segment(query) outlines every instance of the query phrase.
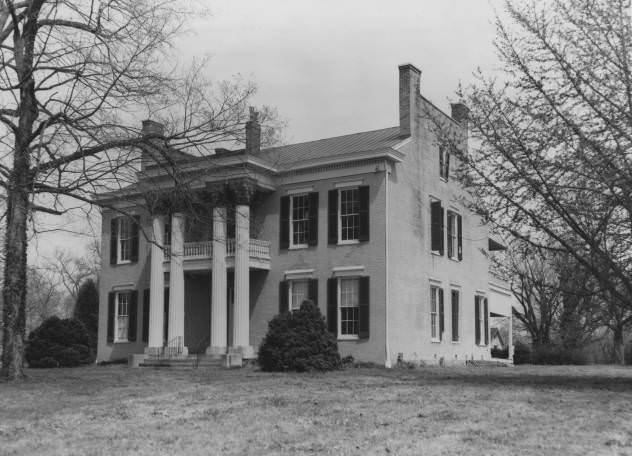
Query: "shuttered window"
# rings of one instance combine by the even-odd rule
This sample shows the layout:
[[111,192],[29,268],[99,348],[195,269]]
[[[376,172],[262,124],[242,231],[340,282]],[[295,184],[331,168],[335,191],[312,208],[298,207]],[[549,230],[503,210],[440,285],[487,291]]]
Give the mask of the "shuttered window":
[[358,187],[337,189],[329,191],[329,201],[328,240],[329,244],[340,244],[361,242],[365,242],[369,241],[369,226],[370,222],[369,215],[369,186],[362,186]]
[[280,240],[281,248],[299,248],[317,245],[318,237],[318,192],[312,192],[303,194],[281,197]]
[[327,313],[328,329],[340,339],[369,339],[370,327],[370,282],[369,277],[363,276],[361,277],[349,277],[328,279],[328,298]]
[[430,316],[431,336],[431,340],[438,342],[441,340],[441,320],[442,314],[441,310],[442,298],[442,288],[435,286],[430,286]]
[[126,264],[138,261],[139,237],[139,216],[130,217],[116,217],[111,220],[110,264]]
[[137,301],[138,293],[135,289],[130,291],[114,292],[109,293],[108,298],[108,314],[107,343],[118,342],[132,342],[136,341],[137,328]]
[[440,201],[431,201],[431,249],[433,253],[443,255],[444,251],[444,211]]
[[459,290],[451,290],[451,304],[452,340],[454,342],[459,342],[459,317],[460,313],[459,302]]
[[475,344],[480,346],[481,342],[481,304],[480,306],[481,296],[475,296],[474,322],[475,328]]
[[450,157],[449,148],[443,145],[439,147],[439,168],[440,177],[448,181],[449,175],[449,171]]

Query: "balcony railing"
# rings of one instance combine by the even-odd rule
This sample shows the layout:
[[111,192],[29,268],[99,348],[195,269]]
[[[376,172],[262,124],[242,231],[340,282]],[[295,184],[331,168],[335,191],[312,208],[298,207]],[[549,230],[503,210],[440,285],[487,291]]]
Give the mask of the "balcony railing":
[[[208,259],[212,258],[213,251],[212,246],[212,241],[204,241],[200,242],[186,242],[184,245],[184,260],[193,259]],[[268,260],[270,259],[270,242],[256,239],[249,239],[249,256],[254,258]],[[228,239],[226,242],[226,256],[229,257],[235,256],[235,239]],[[170,246],[166,246],[164,250],[164,261],[169,261],[171,256],[171,250]]]

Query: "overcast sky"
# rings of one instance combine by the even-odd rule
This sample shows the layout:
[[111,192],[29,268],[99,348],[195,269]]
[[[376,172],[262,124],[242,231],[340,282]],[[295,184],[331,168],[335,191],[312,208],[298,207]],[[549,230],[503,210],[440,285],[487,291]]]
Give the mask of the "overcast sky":
[[[398,64],[411,63],[421,69],[421,92],[441,108],[449,112],[449,99],[454,100],[458,83],[469,84],[472,72],[479,66],[488,69],[495,67],[495,56],[492,44],[494,33],[494,9],[502,10],[502,0],[336,0],[221,0],[207,0],[210,15],[196,20],[191,26],[192,30],[176,43],[184,61],[197,56],[209,56],[208,76],[214,80],[226,79],[238,74],[255,81],[259,89],[254,104],[275,106],[288,125],[284,135],[286,142],[291,143],[398,125]],[[57,233],[39,236],[38,242],[32,244],[33,254],[49,256],[57,245],[81,255],[88,238]]]

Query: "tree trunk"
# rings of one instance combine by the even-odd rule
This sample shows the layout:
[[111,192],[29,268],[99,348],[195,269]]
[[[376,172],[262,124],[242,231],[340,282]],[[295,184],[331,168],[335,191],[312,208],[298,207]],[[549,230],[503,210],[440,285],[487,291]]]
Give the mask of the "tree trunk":
[[614,351],[616,359],[621,365],[625,365],[625,347],[623,333],[623,327],[618,327],[613,329],[613,339]]
[[17,184],[8,191],[8,206],[6,227],[6,254],[4,274],[3,297],[4,301],[3,324],[2,376],[11,380],[19,379],[24,376],[23,367],[25,326],[26,288],[26,268],[27,246],[26,235],[27,227],[28,193]]
[[37,18],[42,2],[35,2],[29,12],[28,19],[22,28],[22,34],[16,29],[13,36],[15,67],[20,83],[20,96],[18,112],[18,123],[15,134],[12,172],[8,180],[5,261],[3,292],[4,303],[3,316],[3,330],[2,376],[10,380],[18,380],[24,376],[23,364],[26,315],[27,266],[27,223],[29,208],[29,197],[33,184],[30,168],[30,145],[34,123],[38,117],[38,110],[33,73],[33,50],[37,28]]

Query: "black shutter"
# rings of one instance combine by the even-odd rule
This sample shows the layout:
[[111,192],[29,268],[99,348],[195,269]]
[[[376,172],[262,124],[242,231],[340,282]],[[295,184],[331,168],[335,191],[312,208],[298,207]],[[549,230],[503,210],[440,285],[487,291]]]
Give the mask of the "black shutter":
[[455,253],[455,248],[452,237],[453,224],[451,218],[457,216],[450,211],[447,211],[447,246],[448,256],[452,258],[456,256]]
[[337,278],[329,278],[327,281],[327,324],[329,332],[333,333],[337,337],[338,330],[337,323],[338,302],[337,301],[338,296],[337,289]]
[[338,190],[334,189],[329,191],[328,196],[328,244],[338,244]]
[[439,146],[439,153],[440,173],[440,177],[445,177],[444,174],[444,146]]
[[169,289],[168,287],[164,289],[164,340],[166,344],[168,342],[169,316]]
[[459,341],[459,324],[458,326],[459,318],[459,293],[454,290],[451,293],[451,308],[452,330],[452,341]]
[[440,252],[442,248],[441,236],[442,232],[441,230],[442,228],[441,220],[442,212],[441,203],[438,201],[431,201],[431,250],[433,251]]
[[439,340],[442,340],[445,327],[444,318],[444,290],[441,288],[438,289],[439,299]]
[[137,262],[139,257],[139,242],[140,220],[140,216],[135,215],[132,222],[131,227],[132,231],[131,250],[130,258],[131,262]]
[[311,279],[309,280],[308,289],[308,296],[311,301],[317,306],[318,304],[318,279]]
[[446,154],[445,158],[446,162],[445,167],[445,179],[448,180],[449,178],[450,160],[450,152],[446,150]]
[[110,264],[113,265],[117,264],[117,260],[118,232],[118,221],[119,219],[115,217],[111,219],[110,240]]
[[285,280],[279,283],[279,314],[290,311],[289,302],[289,281]]
[[130,292],[130,296],[128,312],[128,342],[135,342],[137,334],[137,318],[138,296],[138,290],[134,290]]
[[457,226],[458,246],[458,259],[461,261],[463,257],[462,252],[462,217],[461,215],[457,215]]
[[370,316],[370,301],[369,276],[359,278],[359,339],[365,339],[369,338]]
[[144,289],[143,296],[142,321],[142,342],[148,342],[149,322],[150,297],[150,289]]
[[290,232],[289,227],[290,219],[289,221],[290,198],[289,196],[283,196],[280,200],[280,249],[289,249],[289,234]]
[[444,208],[440,206],[440,248],[439,252],[442,256],[444,253],[444,237],[445,239],[444,232]]
[[480,345],[481,338],[480,329],[480,307],[479,296],[475,296],[475,341],[476,345]]
[[484,298],[483,303],[484,301],[484,327],[485,333],[484,338],[486,347],[489,343],[489,319],[488,306],[488,302],[487,298]]
[[309,194],[309,210],[308,233],[308,245],[312,246],[316,246],[318,242],[318,221],[319,199],[319,192],[313,192]]
[[364,242],[369,241],[369,228],[370,224],[369,215],[369,186],[362,186],[358,188],[359,204],[359,240]]
[[114,340],[114,323],[115,313],[116,293],[111,291],[108,295],[108,306],[107,329],[107,342],[111,344]]

